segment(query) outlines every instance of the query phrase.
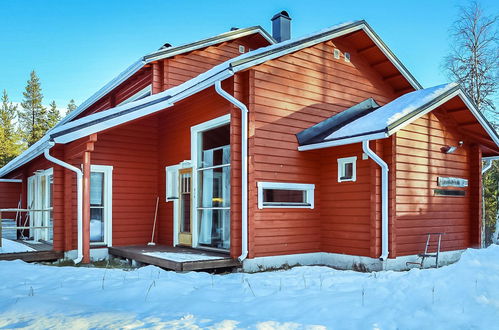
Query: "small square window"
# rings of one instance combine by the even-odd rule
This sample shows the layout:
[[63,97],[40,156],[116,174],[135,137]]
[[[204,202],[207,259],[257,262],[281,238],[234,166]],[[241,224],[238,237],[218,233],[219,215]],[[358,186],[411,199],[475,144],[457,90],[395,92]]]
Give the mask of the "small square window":
[[258,182],[258,209],[269,208],[307,208],[314,209],[314,193],[315,185],[311,184],[283,183],[271,182]]
[[340,50],[335,48],[333,52],[334,58],[336,59],[340,59]]
[[350,62],[350,53],[346,52],[345,51],[344,56],[345,62]]
[[355,156],[356,157],[352,157],[342,158],[338,159],[338,182],[341,182],[356,181],[356,163],[357,157]]

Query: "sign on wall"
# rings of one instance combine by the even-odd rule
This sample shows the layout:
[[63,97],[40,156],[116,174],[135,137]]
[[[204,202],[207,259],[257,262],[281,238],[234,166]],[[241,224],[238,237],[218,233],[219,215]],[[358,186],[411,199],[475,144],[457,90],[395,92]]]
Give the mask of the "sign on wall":
[[467,179],[451,177],[438,177],[437,181],[438,186],[443,187],[468,187],[468,181]]

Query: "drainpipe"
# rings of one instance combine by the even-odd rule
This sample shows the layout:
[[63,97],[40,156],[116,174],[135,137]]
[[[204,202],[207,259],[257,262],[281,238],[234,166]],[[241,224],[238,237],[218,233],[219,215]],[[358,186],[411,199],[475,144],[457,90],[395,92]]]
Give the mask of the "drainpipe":
[[387,163],[382,160],[377,154],[370,149],[369,144],[370,140],[362,141],[363,151],[377,163],[381,167],[382,175],[381,190],[382,188],[381,203],[382,231],[382,252],[379,258],[380,260],[385,261],[388,257],[389,252],[388,245],[388,180],[388,175],[389,169]]
[[242,252],[238,259],[242,262],[248,256],[248,207],[247,184],[248,171],[247,148],[247,142],[248,138],[247,134],[248,120],[248,109],[244,104],[222,89],[221,82],[220,80],[215,82],[215,89],[218,94],[230,102],[241,110],[241,150],[242,168],[241,172],[242,180],[241,196],[242,200]]
[[83,175],[82,171],[76,167],[62,161],[54,157],[49,154],[50,149],[54,146],[55,142],[50,142],[48,148],[44,150],[44,155],[46,159],[54,163],[72,171],[76,173],[77,177],[77,219],[78,235],[77,258],[73,260],[76,265],[81,262],[83,258],[83,248],[82,233],[83,235],[82,226],[82,220],[83,188],[82,190]]

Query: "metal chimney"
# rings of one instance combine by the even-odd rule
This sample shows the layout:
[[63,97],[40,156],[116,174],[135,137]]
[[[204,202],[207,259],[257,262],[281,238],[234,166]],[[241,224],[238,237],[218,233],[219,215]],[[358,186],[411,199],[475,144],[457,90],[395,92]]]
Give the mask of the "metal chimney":
[[271,22],[272,20],[272,35],[274,39],[278,42],[289,40],[291,37],[291,19],[286,11],[282,11],[272,17]]

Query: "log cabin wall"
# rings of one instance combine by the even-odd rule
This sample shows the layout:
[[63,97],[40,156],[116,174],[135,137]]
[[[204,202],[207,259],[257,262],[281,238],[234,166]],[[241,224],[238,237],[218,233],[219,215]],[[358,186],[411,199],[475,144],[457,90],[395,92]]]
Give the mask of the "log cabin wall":
[[[471,246],[471,202],[475,206],[482,203],[477,200],[472,201],[476,194],[472,189],[476,178],[472,177],[472,172],[480,172],[479,167],[472,163],[476,157],[472,155],[470,145],[465,142],[464,146],[449,154],[443,153],[440,148],[447,145],[456,146],[464,138],[440,120],[431,112],[396,133],[396,194],[397,202],[395,207],[396,215],[396,249],[393,253],[397,256],[411,255],[423,252],[427,237],[427,233],[436,232],[445,232],[441,247],[443,251],[463,249]],[[470,180],[470,186],[466,188],[438,187],[437,182],[437,177],[456,177]],[[443,196],[435,196],[434,189],[446,189],[465,190],[465,197]]]
[[[373,187],[369,178],[370,171],[378,171],[372,161],[362,161],[361,144],[318,151],[299,152],[295,134],[372,96],[379,104],[385,104],[395,98],[393,88],[369,65],[364,56],[358,56],[354,45],[345,40],[335,40],[322,43],[267,62],[251,69],[254,83],[250,98],[250,188],[250,228],[255,228],[250,234],[250,257],[256,257],[321,251],[357,255],[374,256],[377,252],[371,248],[371,241],[378,242],[377,225],[372,228],[371,222],[379,218],[379,212],[374,213],[375,219],[370,216],[376,206],[376,199],[371,206],[371,191],[380,187],[375,181]],[[258,209],[256,183],[260,181],[311,183],[316,185],[314,209]],[[355,154],[358,158],[359,182],[337,185],[337,157]],[[359,210],[351,211],[337,206],[336,192],[344,188],[352,192],[344,202],[359,205]],[[332,54],[335,48],[351,53],[351,62],[346,62],[343,56],[336,60]],[[380,146],[379,153],[383,152],[384,147]]]

